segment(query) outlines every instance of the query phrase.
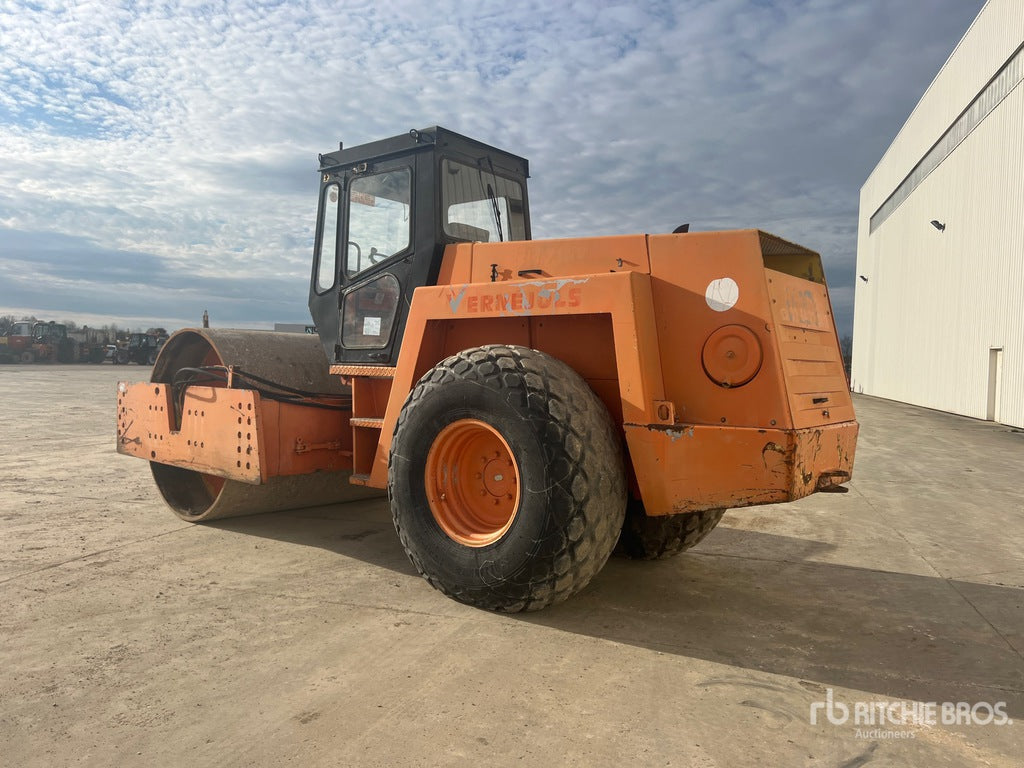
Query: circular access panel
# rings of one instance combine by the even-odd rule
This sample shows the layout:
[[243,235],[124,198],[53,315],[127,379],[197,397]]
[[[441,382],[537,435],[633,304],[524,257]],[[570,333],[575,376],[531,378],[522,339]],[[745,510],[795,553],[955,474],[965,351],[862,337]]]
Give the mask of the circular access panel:
[[732,388],[744,385],[754,378],[761,366],[763,359],[762,347],[756,335],[749,328],[739,325],[727,325],[716,330],[708,338],[703,347],[702,356],[704,370],[710,379],[719,386]]

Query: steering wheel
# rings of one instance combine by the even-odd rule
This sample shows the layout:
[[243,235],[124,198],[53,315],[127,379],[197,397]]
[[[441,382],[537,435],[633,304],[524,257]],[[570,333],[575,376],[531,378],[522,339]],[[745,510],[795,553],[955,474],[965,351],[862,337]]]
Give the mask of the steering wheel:
[[379,263],[387,258],[387,254],[378,251],[375,247],[371,247],[368,254],[371,264],[375,264]]

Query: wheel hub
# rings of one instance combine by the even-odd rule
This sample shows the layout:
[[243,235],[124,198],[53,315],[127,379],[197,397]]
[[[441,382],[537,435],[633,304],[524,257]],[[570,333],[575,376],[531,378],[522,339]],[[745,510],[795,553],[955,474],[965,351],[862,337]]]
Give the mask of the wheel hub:
[[500,433],[487,423],[474,419],[462,419],[446,426],[436,437],[428,453],[425,470],[425,485],[429,507],[436,522],[450,538],[466,546],[481,547],[498,541],[511,527],[519,503],[519,470],[508,445]]
[[510,458],[500,457],[488,460],[481,475],[486,491],[498,500],[502,498],[515,493],[514,462]]

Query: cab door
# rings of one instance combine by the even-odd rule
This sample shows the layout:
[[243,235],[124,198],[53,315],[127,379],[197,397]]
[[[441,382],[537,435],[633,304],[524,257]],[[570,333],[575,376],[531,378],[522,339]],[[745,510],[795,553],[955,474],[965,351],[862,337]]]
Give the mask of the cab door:
[[413,289],[427,283],[429,266],[434,259],[433,197],[430,186],[432,153],[422,151],[365,163],[323,175],[314,270],[310,293],[310,310],[329,360],[334,363],[395,365]]
[[352,173],[348,180],[348,204],[344,222],[346,237],[339,250],[342,255],[340,274],[342,285],[340,299],[340,359],[346,362],[391,363],[393,355],[403,289],[414,254],[412,198],[413,194],[413,157],[375,164],[362,173]]

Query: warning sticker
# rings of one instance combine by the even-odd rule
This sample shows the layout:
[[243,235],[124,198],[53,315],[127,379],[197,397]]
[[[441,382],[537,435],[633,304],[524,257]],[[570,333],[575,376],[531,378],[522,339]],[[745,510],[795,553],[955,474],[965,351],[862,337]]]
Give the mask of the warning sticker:
[[381,334],[382,321],[381,317],[368,316],[364,318],[362,335],[367,336],[380,336]]
[[708,305],[713,311],[723,312],[735,306],[739,297],[739,288],[737,283],[728,277],[711,280],[707,287],[705,297]]

